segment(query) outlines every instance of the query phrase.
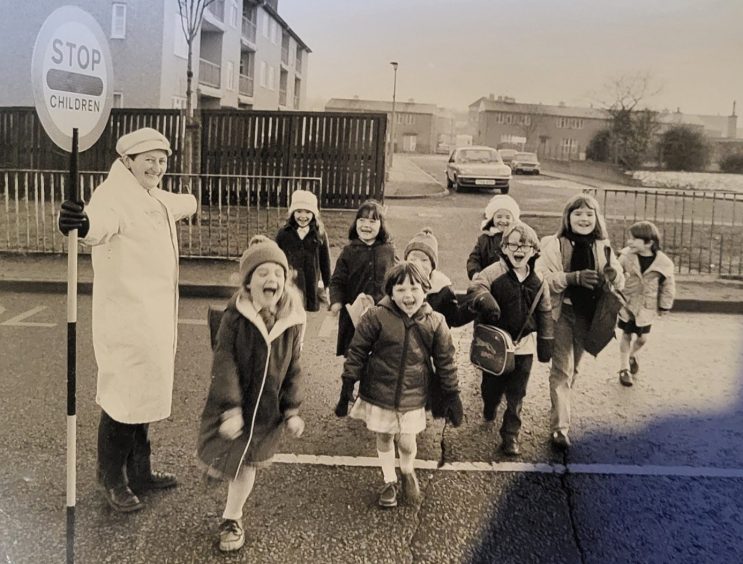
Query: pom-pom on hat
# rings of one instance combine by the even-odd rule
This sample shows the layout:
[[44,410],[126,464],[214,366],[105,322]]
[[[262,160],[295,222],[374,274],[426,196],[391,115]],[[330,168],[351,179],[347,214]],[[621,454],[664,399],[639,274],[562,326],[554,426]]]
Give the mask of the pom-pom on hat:
[[122,157],[126,155],[134,155],[153,150],[163,150],[170,156],[172,153],[170,143],[167,138],[158,131],[151,128],[145,127],[124,135],[117,141],[116,148],[117,153]]
[[438,258],[438,242],[430,227],[425,227],[413,237],[405,248],[404,255],[406,259],[409,253],[414,250],[418,250],[425,253],[431,261],[434,270],[436,269]]
[[519,221],[520,210],[516,201],[511,197],[507,195],[495,195],[488,203],[485,210],[485,219],[482,223],[481,227],[484,229],[486,225],[490,222],[497,211],[503,209],[509,211],[513,217],[513,221]]
[[313,213],[316,218],[319,214],[318,205],[316,196],[312,192],[304,190],[297,190],[293,192],[290,205],[288,212],[290,216],[297,210],[301,210],[302,209],[307,210]]
[[250,241],[247,249],[245,250],[240,259],[240,279],[243,284],[248,282],[253,271],[260,265],[267,262],[272,262],[280,265],[284,269],[285,277],[288,272],[288,262],[285,254],[275,242],[268,238],[262,235],[256,235]]

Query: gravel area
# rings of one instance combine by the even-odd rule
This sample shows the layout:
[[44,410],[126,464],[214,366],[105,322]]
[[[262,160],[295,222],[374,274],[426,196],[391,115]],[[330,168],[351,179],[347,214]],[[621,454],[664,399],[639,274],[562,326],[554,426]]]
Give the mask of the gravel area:
[[694,172],[660,171],[636,171],[632,173],[632,177],[638,180],[646,187],[671,188],[689,189],[711,191],[711,190],[743,192],[743,174],[710,173]]

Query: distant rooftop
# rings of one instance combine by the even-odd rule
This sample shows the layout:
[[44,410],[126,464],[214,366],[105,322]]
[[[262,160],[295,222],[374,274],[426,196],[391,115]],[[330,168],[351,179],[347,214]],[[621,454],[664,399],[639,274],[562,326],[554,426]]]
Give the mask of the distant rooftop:
[[537,104],[517,103],[513,98],[505,97],[498,97],[501,99],[495,99],[487,97],[483,97],[472,103],[470,107],[477,106],[478,111],[506,112],[551,115],[549,116],[573,117],[591,119],[607,119],[610,115],[603,109],[559,105]]
[[[356,98],[332,98],[326,103],[325,108],[328,111],[363,111],[388,113],[392,111],[392,101],[374,100],[368,100]],[[424,114],[437,114],[437,106],[434,104],[396,101],[395,106],[395,111],[398,112]]]

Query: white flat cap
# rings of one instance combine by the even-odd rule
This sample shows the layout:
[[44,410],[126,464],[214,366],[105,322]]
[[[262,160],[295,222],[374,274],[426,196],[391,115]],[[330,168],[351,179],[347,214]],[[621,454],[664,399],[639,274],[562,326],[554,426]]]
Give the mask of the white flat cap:
[[167,138],[158,131],[154,129],[145,127],[124,135],[117,141],[116,148],[117,153],[121,156],[130,155],[134,155],[153,150],[164,150],[169,156],[172,155],[170,144]]

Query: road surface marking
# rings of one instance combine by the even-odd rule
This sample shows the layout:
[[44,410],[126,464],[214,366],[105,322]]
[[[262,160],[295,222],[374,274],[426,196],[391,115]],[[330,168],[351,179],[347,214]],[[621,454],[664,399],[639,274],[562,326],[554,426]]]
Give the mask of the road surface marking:
[[[617,464],[560,464],[505,462],[450,462],[438,469],[443,471],[532,473],[551,474],[612,475],[674,477],[733,478],[743,479],[743,468],[729,468],[651,465],[645,466]],[[369,467],[379,468],[379,459],[375,457],[359,457],[297,454],[276,454],[272,460],[278,463],[332,466]],[[415,460],[415,467],[424,470],[436,470],[439,462],[431,460]]]
[[46,306],[37,306],[10,319],[0,324],[4,326],[25,327],[54,327],[58,324],[54,323],[30,322],[22,321],[46,309]]

